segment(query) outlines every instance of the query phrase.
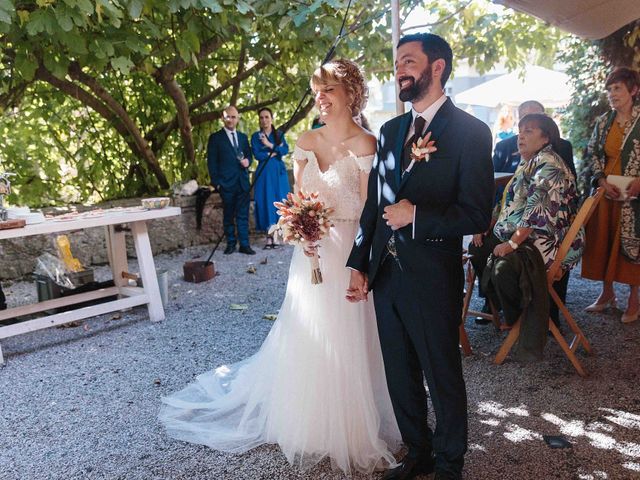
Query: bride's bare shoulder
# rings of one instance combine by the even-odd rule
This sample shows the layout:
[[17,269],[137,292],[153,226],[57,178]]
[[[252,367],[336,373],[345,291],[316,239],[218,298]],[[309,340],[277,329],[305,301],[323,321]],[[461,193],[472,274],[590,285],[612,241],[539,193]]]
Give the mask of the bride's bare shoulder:
[[377,142],[375,135],[368,131],[363,129],[363,132],[354,139],[353,149],[359,157],[364,156],[375,154],[376,150]]
[[302,133],[297,140],[296,145],[300,148],[307,151],[312,151],[316,149],[318,144],[319,138],[318,132],[314,130],[310,130]]

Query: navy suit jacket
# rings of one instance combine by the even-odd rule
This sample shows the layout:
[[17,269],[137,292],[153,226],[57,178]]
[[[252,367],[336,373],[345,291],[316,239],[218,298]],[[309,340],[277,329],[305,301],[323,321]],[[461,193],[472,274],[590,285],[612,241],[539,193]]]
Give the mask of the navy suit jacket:
[[[494,151],[493,160],[494,172],[507,172],[514,173],[521,159],[517,144],[518,136],[516,135],[496,143]],[[556,152],[563,160],[576,179],[576,171],[573,159],[573,152],[571,143],[564,139],[559,139]]]
[[377,271],[384,257],[392,231],[382,216],[385,207],[406,199],[416,206],[415,228],[410,224],[396,231],[396,249],[404,272],[410,275],[415,274],[421,284],[433,284],[434,291],[440,291],[443,285],[456,285],[452,290],[456,300],[460,298],[463,280],[461,262],[462,236],[486,231],[489,226],[493,201],[494,181],[491,169],[491,154],[492,136],[489,128],[482,122],[456,107],[449,98],[438,111],[429,126],[437,151],[431,155],[429,161],[416,162],[410,172],[401,175],[402,148],[412,121],[411,111],[393,119],[381,126],[376,155],[369,178],[367,198],[360,220],[360,227],[347,266],[368,274],[369,285],[373,288]]
[[[249,181],[248,168],[243,168],[238,161],[235,150],[224,128],[210,135],[207,147],[207,160],[208,168],[212,185],[228,191],[239,189],[244,191],[248,191],[250,185]],[[239,148],[251,164],[253,158],[247,135],[236,130]]]

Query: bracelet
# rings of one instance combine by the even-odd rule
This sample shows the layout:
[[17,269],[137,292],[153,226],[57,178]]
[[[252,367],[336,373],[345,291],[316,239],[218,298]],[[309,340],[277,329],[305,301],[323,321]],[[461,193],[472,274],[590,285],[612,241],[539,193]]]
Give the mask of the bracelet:
[[507,242],[512,249],[516,251],[519,246],[519,244],[514,241],[510,239]]

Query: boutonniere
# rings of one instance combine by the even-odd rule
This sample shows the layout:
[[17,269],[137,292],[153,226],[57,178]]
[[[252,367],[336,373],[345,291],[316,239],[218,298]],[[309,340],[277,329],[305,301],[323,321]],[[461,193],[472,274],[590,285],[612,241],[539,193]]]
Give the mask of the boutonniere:
[[415,163],[423,161],[426,163],[430,160],[430,154],[437,151],[434,140],[430,140],[431,132],[428,132],[425,136],[419,139],[412,144],[410,158],[411,158],[411,162],[405,171],[405,173],[411,170]]

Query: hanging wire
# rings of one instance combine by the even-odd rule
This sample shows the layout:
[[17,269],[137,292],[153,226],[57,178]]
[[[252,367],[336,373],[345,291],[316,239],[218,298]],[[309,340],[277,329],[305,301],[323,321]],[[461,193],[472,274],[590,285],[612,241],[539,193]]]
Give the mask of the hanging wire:
[[[345,32],[346,21],[353,1],[349,0],[348,4],[342,19],[340,30],[333,43],[327,52],[320,66],[324,65],[332,59],[339,44],[342,39],[385,15],[391,11],[391,7],[387,8],[378,14],[361,23],[355,28]],[[293,113],[281,129],[282,139],[290,128],[293,120],[301,109],[303,104],[311,92],[311,88],[308,87],[300,100]],[[275,150],[275,143],[270,150],[268,158],[261,165],[257,170],[255,174],[248,190],[245,194],[249,196],[254,187],[256,182],[260,177]],[[206,261],[208,264],[226,235],[224,232],[218,238],[211,252]],[[418,3],[416,0],[406,0],[400,3],[405,4]]]

